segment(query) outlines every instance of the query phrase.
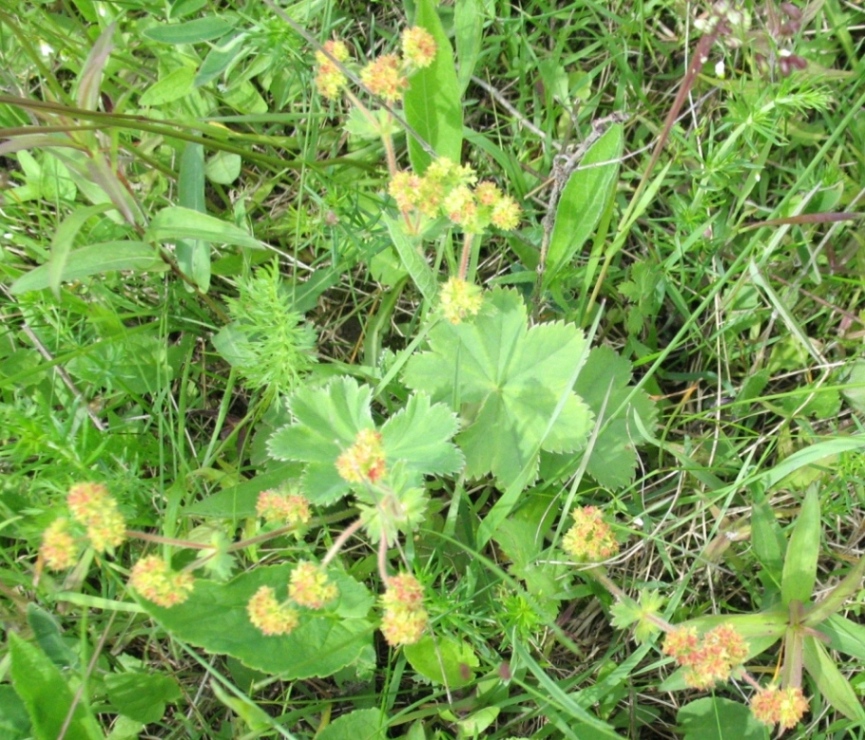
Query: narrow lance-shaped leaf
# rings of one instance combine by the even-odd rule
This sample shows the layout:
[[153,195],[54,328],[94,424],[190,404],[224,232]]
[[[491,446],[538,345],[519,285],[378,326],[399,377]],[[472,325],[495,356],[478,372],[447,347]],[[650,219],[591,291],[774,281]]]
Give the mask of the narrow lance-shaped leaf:
[[571,260],[588,239],[598,224],[608,200],[615,189],[623,145],[623,127],[619,124],[614,124],[592,145],[568,180],[560,196],[547,256],[547,267],[544,279],[545,286],[549,287],[561,267]]
[[[204,167],[204,150],[202,144],[195,142],[188,142],[185,146],[181,159],[178,186],[179,205],[200,213],[206,213],[204,190],[205,186]],[[201,292],[207,292],[210,282],[210,249],[207,243],[198,239],[182,239],[177,241],[175,253],[178,265],[183,272],[192,279]],[[191,286],[186,285],[187,289],[192,290]]]
[[803,655],[805,668],[812,677],[821,693],[832,706],[851,720],[858,721],[865,720],[865,710],[850,683],[841,673],[823,645],[815,637],[809,637],[804,640]]
[[[459,84],[456,73],[452,49],[436,10],[434,0],[417,0],[415,24],[426,29],[436,41],[437,51],[435,59],[429,67],[417,71],[411,76],[409,87],[404,96],[404,113],[407,121],[439,157],[446,157],[455,162],[461,161],[463,119]],[[409,137],[409,154],[414,171],[423,173],[431,160],[430,154],[413,137]]]
[[813,593],[816,576],[820,545],[820,504],[816,487],[811,487],[806,493],[800,513],[795,523],[786,552],[781,584],[782,602],[787,608],[794,599],[802,604],[808,604]]
[[842,581],[836,585],[828,595],[818,603],[812,606],[806,613],[803,621],[806,625],[817,628],[825,620],[840,609],[845,602],[858,592],[860,585],[865,574],[865,557],[860,557],[856,564]]

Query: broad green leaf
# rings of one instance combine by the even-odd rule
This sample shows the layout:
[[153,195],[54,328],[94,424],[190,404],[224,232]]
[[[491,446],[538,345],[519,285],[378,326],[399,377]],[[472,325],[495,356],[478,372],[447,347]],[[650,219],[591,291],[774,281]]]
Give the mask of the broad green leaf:
[[560,196],[547,255],[547,268],[544,278],[544,286],[549,286],[562,266],[569,262],[582,247],[596,227],[608,201],[615,189],[623,145],[623,128],[621,124],[614,124],[592,145],[568,180]]
[[781,586],[782,602],[786,608],[794,599],[804,605],[810,602],[814,588],[820,549],[821,526],[820,521],[820,503],[816,487],[811,487],[806,493],[799,515],[794,524],[785,556]]
[[204,169],[208,180],[217,184],[230,185],[240,176],[242,160],[240,155],[229,152],[219,151],[207,161]]
[[419,238],[412,238],[405,234],[404,227],[397,220],[382,214],[382,219],[387,227],[393,244],[399,256],[403,266],[426,301],[432,304],[436,298],[438,291],[438,284],[432,269],[424,256],[422,243]]
[[160,210],[154,217],[147,228],[146,237],[152,241],[174,243],[181,239],[198,239],[211,243],[228,244],[257,249],[263,248],[263,244],[246,231],[230,223],[192,209],[178,206],[171,206]]
[[[60,275],[60,282],[78,280],[89,276],[117,270],[143,271],[162,270],[166,267],[151,245],[137,241],[110,241],[83,247],[69,253]],[[10,286],[10,291],[16,294],[34,290],[40,290],[50,287],[52,278],[50,265],[46,263],[21,276]]]
[[160,25],[149,28],[144,31],[144,36],[158,42],[170,44],[181,44],[198,43],[215,39],[223,36],[234,28],[234,23],[223,17],[215,16],[210,16],[181,23]]
[[449,441],[459,429],[459,418],[444,404],[431,405],[429,396],[420,393],[411,396],[405,406],[380,427],[387,461],[404,461],[409,468],[426,475],[447,475],[457,472],[464,463],[462,453]]
[[236,34],[232,33],[223,38],[211,48],[194,77],[194,87],[201,87],[207,84],[224,72],[233,62],[246,52],[242,44],[248,35],[244,33]]
[[265,636],[250,623],[246,608],[249,599],[262,585],[275,588],[278,599],[287,598],[287,586],[292,566],[283,566],[259,567],[224,584],[198,579],[189,600],[168,610],[141,599],[140,604],[156,621],[178,639],[192,643],[212,653],[231,655],[252,668],[291,679],[328,676],[364,657],[371,645],[372,625],[364,619],[375,600],[364,586],[346,575],[333,571],[328,574],[339,590],[339,598],[323,612],[304,611],[298,628],[287,636]]
[[51,257],[46,264],[48,268],[49,286],[56,296],[60,288],[60,284],[63,280],[63,272],[66,268],[75,238],[82,227],[90,218],[106,211],[111,207],[108,203],[100,203],[100,205],[77,208],[66,217],[54,233],[54,237],[51,241]]
[[805,625],[812,627],[819,628],[820,624],[840,609],[846,601],[859,592],[865,570],[865,556],[861,556],[856,564],[840,583],[836,584],[829,593],[820,601],[807,609],[803,621]]
[[109,673],[104,679],[109,699],[117,712],[144,724],[157,722],[165,715],[166,703],[178,701],[183,695],[177,683],[172,677],[166,675],[126,672],[128,673]]
[[834,708],[850,719],[856,721],[865,721],[865,711],[859,698],[847,679],[842,674],[824,646],[815,637],[805,637],[803,647],[803,657],[804,667],[814,680],[821,694]]
[[463,0],[454,4],[454,25],[456,52],[459,62],[458,76],[460,96],[464,93],[470,81],[480,54],[485,13],[478,0]]
[[452,689],[470,684],[474,677],[474,668],[478,667],[479,660],[469,644],[451,637],[437,638],[426,636],[414,644],[405,646],[404,651],[405,657],[415,671],[437,684],[444,684]]
[[677,714],[677,722],[685,740],[767,740],[769,736],[769,729],[757,720],[747,706],[742,703],[719,697],[709,697],[695,700],[681,707]]
[[33,736],[31,725],[26,706],[10,685],[0,685],[0,736],[7,740],[23,740]]
[[[178,185],[178,197],[179,205],[203,214],[206,212],[204,171],[204,147],[199,143],[187,141],[181,158]],[[175,246],[175,254],[178,265],[183,272],[192,279],[199,290],[206,293],[210,283],[210,250],[207,242],[197,239],[180,239]]]
[[865,663],[865,626],[838,614],[834,614],[819,625],[819,631],[830,639],[829,646],[833,649],[847,654]]
[[338,718],[317,734],[316,740],[384,740],[388,737],[387,730],[387,717],[379,708],[371,708],[352,711]]
[[34,736],[39,740],[56,740],[61,734],[61,729],[65,727],[66,731],[63,737],[67,740],[101,740],[103,736],[95,719],[80,700],[76,705],[67,727],[67,716],[72,708],[75,697],[59,668],[36,645],[26,642],[14,632],[9,632],[8,636],[12,683],[15,690],[24,703],[31,720]]
[[574,326],[556,322],[528,328],[525,304],[515,291],[496,289],[486,294],[483,307],[475,319],[455,325],[442,321],[429,331],[429,351],[413,356],[406,365],[404,381],[409,387],[429,392],[434,400],[447,402],[459,409],[466,428],[456,439],[467,459],[466,474],[473,479],[492,472],[501,486],[506,489],[526,468],[529,473],[522,486],[532,483],[536,476],[539,449],[556,452],[574,451],[584,444],[591,427],[592,415],[588,407],[571,389],[587,349],[583,334]]
[[197,501],[182,511],[193,516],[215,517],[221,519],[244,519],[256,516],[255,505],[260,493],[271,488],[278,488],[289,481],[298,479],[304,470],[299,463],[279,463],[271,466],[266,470],[259,473],[253,478],[214,494],[201,501]]
[[[65,640],[59,623],[52,614],[42,609],[34,603],[28,603],[27,608],[27,622],[33,632],[33,636],[36,642],[50,660],[60,668],[78,668],[80,663],[77,653],[69,646],[69,640]],[[71,638],[74,644],[75,637]]]
[[[417,0],[414,24],[424,28],[435,38],[437,48],[436,58],[431,65],[412,74],[404,98],[404,114],[407,121],[439,157],[446,157],[458,164],[461,160],[463,119],[459,83],[457,78],[451,46],[437,13],[434,0]],[[408,136],[409,154],[413,169],[422,174],[432,159],[430,155],[413,137]]]
[[196,71],[191,67],[183,66],[172,71],[148,88],[141,96],[138,103],[142,107],[158,106],[178,100],[189,94],[193,88],[193,79]]

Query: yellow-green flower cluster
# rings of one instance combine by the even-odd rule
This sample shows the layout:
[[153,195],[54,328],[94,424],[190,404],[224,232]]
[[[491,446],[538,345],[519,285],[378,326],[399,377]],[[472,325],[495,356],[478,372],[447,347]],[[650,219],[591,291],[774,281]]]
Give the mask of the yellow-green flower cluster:
[[281,602],[277,599],[275,590],[268,586],[260,587],[247,604],[247,610],[251,623],[266,636],[286,635],[292,632],[300,623],[300,613],[296,607],[303,607],[315,610],[320,609],[339,595],[336,586],[329,582],[327,575],[321,567],[313,563],[304,561],[297,564],[289,577],[288,593],[289,599]]
[[619,550],[619,546],[609,525],[604,521],[602,512],[599,508],[592,506],[575,507],[572,513],[574,524],[565,535],[562,541],[563,549],[577,561],[582,562],[595,563],[603,561],[617,554]]
[[799,687],[787,687],[782,689],[775,686],[771,686],[757,692],[753,697],[750,703],[750,707],[754,716],[758,721],[771,726],[777,723],[783,729],[793,729],[808,710],[808,703]]
[[450,277],[442,287],[439,294],[443,315],[451,323],[455,325],[460,323],[468,317],[476,315],[482,306],[483,294],[480,287],[458,277]]
[[693,626],[675,628],[666,635],[663,650],[664,654],[674,657],[677,663],[684,667],[684,680],[691,687],[702,690],[709,689],[717,683],[727,681],[733,670],[742,664],[748,655],[748,646],[743,637],[729,624],[721,624],[699,638]]
[[391,180],[388,190],[403,213],[408,214],[416,211],[430,218],[444,216],[468,233],[481,233],[491,225],[506,231],[515,229],[519,223],[521,209],[513,198],[504,194],[494,183],[487,181],[477,183],[477,175],[471,167],[457,164],[444,157],[432,161],[423,176],[406,171],[396,173]]
[[266,490],[259,494],[256,505],[256,513],[270,523],[294,525],[298,526],[309,522],[311,517],[309,500],[298,494],[286,494],[270,490]]
[[74,519],[87,528],[87,535],[94,549],[99,552],[118,546],[125,540],[126,534],[125,522],[118,510],[117,502],[109,493],[104,485],[93,483],[82,483],[70,488],[67,499],[68,505]]
[[364,429],[357,433],[354,443],[339,456],[336,462],[337,472],[344,481],[351,483],[376,483],[386,474],[386,463],[381,434],[373,429]]
[[[429,66],[434,61],[436,53],[436,42],[429,32],[419,27],[414,27],[405,30],[402,35],[402,57],[396,54],[384,54],[371,61],[360,70],[360,80],[370,92],[380,97],[389,103],[395,103],[399,101],[408,85],[408,77],[413,71]],[[341,63],[346,62],[350,56],[344,42],[336,40],[326,42],[322,47],[330,56],[322,51],[316,52],[317,71],[315,79],[317,88],[322,96],[329,99],[336,99],[348,81],[340,68],[330,57]]]
[[380,599],[384,610],[381,626],[381,630],[388,644],[394,647],[416,643],[422,636],[428,622],[428,615],[423,606],[423,588],[414,576],[408,573],[402,573],[388,579],[386,591]]
[[316,86],[320,94],[327,99],[336,99],[341,91],[345,87],[347,80],[339,65],[335,64],[334,59],[341,64],[349,59],[349,52],[345,42],[338,40],[331,40],[323,44],[324,51],[316,51],[315,56],[318,67],[315,79]]
[[96,551],[101,553],[120,545],[126,539],[126,525],[115,500],[104,485],[96,483],[82,483],[71,486],[67,496],[67,505],[72,519],[62,517],[53,522],[44,532],[40,549],[40,558],[50,570],[63,570],[74,566],[83,545],[87,540]]
[[129,585],[133,588],[144,598],[160,606],[167,608],[180,604],[187,600],[194,587],[194,579],[191,573],[178,572],[172,571],[168,563],[159,556],[147,556],[138,561],[132,568],[129,579]]

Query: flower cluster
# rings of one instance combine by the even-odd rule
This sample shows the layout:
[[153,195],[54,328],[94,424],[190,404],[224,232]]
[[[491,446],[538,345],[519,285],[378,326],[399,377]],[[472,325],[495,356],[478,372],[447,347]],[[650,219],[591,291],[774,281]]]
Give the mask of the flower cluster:
[[[385,54],[371,61],[360,70],[360,79],[369,91],[391,104],[399,101],[408,85],[408,77],[413,71],[430,66],[434,61],[436,53],[436,42],[428,31],[420,27],[414,27],[405,30],[402,35],[402,57],[396,54]],[[341,64],[349,59],[349,52],[344,42],[337,40],[325,42],[322,51],[316,52],[315,56],[318,67],[315,80],[317,88],[322,96],[329,99],[335,99],[346,85],[346,77],[334,59]]]
[[416,643],[421,637],[428,622],[428,615],[423,606],[423,588],[414,576],[408,573],[400,573],[388,579],[386,591],[380,599],[384,610],[381,626],[381,630],[387,642],[394,647]]
[[323,43],[323,51],[316,51],[315,56],[318,67],[315,79],[316,86],[322,96],[328,99],[336,99],[346,84],[347,80],[339,65],[334,62],[334,59],[341,64],[349,59],[349,52],[345,43],[338,40],[332,40]]
[[756,693],[749,704],[755,718],[761,722],[771,726],[777,723],[783,729],[792,729],[804,715],[808,709],[808,704],[800,687],[788,687],[781,689],[775,686],[771,686]]
[[285,494],[270,490],[260,492],[256,505],[256,513],[268,523],[285,524],[298,526],[308,523],[311,517],[309,502],[304,496],[297,494]]
[[266,636],[287,635],[297,627],[300,621],[298,606],[316,610],[322,608],[339,594],[335,585],[329,582],[326,574],[322,568],[310,562],[300,562],[290,575],[288,590],[289,600],[281,602],[277,599],[274,589],[268,586],[260,587],[247,604],[247,610],[251,623]]
[[619,546],[609,525],[604,521],[602,512],[599,508],[592,506],[586,507],[575,507],[571,514],[575,522],[565,535],[562,541],[563,549],[578,562],[596,563],[606,560],[619,552]]
[[63,570],[73,566],[80,552],[84,537],[77,536],[83,528],[91,546],[100,553],[120,545],[126,539],[126,525],[115,500],[104,485],[95,483],[81,483],[71,487],[67,496],[67,504],[72,519],[63,517],[56,520],[43,533],[40,556],[50,570]]
[[125,521],[119,512],[116,500],[111,496],[104,485],[93,483],[82,483],[70,488],[67,498],[68,505],[74,519],[87,528],[87,535],[97,553],[120,545],[126,537]]
[[459,324],[466,318],[477,314],[482,306],[483,296],[481,288],[458,277],[452,277],[442,286],[439,296],[444,317],[452,324]]
[[364,429],[357,433],[354,443],[337,458],[336,465],[337,471],[342,479],[350,483],[361,483],[365,482],[374,483],[380,480],[386,472],[386,463],[381,434],[373,429]]
[[129,585],[135,589],[142,597],[162,607],[167,608],[180,604],[187,600],[194,586],[194,580],[191,573],[179,572],[172,571],[168,563],[159,556],[147,556],[138,561],[132,568],[129,579]]
[[389,192],[402,212],[408,215],[415,211],[429,218],[444,216],[468,233],[480,233],[490,225],[508,231],[515,229],[519,223],[521,209],[513,198],[504,194],[494,183],[487,181],[477,182],[477,175],[471,167],[457,164],[445,157],[440,157],[430,164],[422,177],[408,170],[398,172],[392,177],[389,187]]
[[721,624],[699,638],[696,629],[692,626],[675,628],[666,635],[663,650],[664,654],[671,656],[684,668],[684,680],[691,687],[702,690],[709,689],[717,683],[727,681],[733,670],[742,664],[748,655],[748,646],[743,637],[729,624]]

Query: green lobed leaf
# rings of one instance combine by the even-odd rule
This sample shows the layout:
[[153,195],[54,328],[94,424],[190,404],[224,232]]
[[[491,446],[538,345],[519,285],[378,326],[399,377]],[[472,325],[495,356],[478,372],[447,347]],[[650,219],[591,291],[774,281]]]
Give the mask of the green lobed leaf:
[[[656,420],[656,408],[648,395],[641,391],[634,392],[629,385],[632,377],[630,363],[609,347],[601,346],[591,350],[573,388],[595,415],[595,423],[600,429],[593,446],[586,470],[602,486],[615,489],[632,482],[637,462],[636,446],[646,441],[640,430],[652,430]],[[541,460],[545,479],[553,479],[552,469],[559,471],[556,477],[573,475],[581,459],[563,455],[551,456],[544,455]]]
[[[103,242],[78,249],[69,253],[60,273],[59,282],[71,281],[111,271],[143,271],[162,270],[166,267],[152,246],[143,242],[122,240]],[[50,287],[54,278],[51,265],[46,263],[19,277],[10,287],[10,291],[15,294],[44,289]]]
[[799,515],[793,527],[786,553],[782,575],[781,589],[782,601],[785,607],[795,600],[804,605],[810,601],[814,589],[820,548],[821,527],[820,520],[820,504],[817,488],[812,486],[806,493]]
[[372,626],[365,618],[375,600],[363,585],[346,575],[336,572],[328,573],[340,592],[338,599],[323,612],[303,611],[299,628],[287,636],[265,636],[250,623],[246,608],[249,599],[262,585],[275,588],[278,599],[287,598],[287,586],[292,565],[257,568],[226,583],[197,580],[193,592],[186,602],[168,609],[139,598],[140,604],[158,623],[176,637],[213,653],[232,655],[248,667],[290,679],[328,676],[362,658],[371,646]]
[[449,441],[459,429],[459,419],[445,404],[431,404],[429,396],[420,392],[411,396],[405,406],[381,427],[382,440],[389,466],[392,461],[403,461],[411,469],[426,475],[447,475],[459,471],[465,462],[462,453]]
[[37,645],[26,642],[14,632],[9,632],[8,637],[11,666],[10,672],[14,689],[23,702],[31,721],[34,737],[38,740],[54,740],[61,736],[61,729],[67,728],[63,737],[67,740],[101,740],[103,736],[95,719],[89,712],[83,702],[78,702],[67,725],[67,718],[75,698],[60,670]]
[[591,428],[592,412],[571,390],[577,370],[585,355],[586,345],[583,335],[575,326],[558,323],[544,324],[528,328],[525,304],[514,290],[495,289],[486,294],[481,311],[474,319],[457,325],[441,322],[429,331],[429,351],[413,356],[406,365],[404,381],[409,387],[428,391],[435,400],[456,404],[467,427],[456,439],[466,456],[466,474],[473,478],[492,472],[505,489],[525,469],[531,471],[524,486],[535,480],[539,449],[561,452],[577,450],[585,441]]
[[183,696],[179,686],[172,677],[166,675],[129,672],[125,673],[109,673],[104,678],[109,700],[118,713],[145,724],[157,722],[163,717],[167,703],[178,701]]
[[227,244],[257,249],[265,246],[246,231],[233,224],[189,208],[178,206],[169,206],[158,211],[151,221],[146,232],[146,238],[151,241],[175,243],[180,239],[199,239],[210,243]]
[[378,708],[356,710],[341,716],[322,730],[316,736],[317,740],[387,740],[387,716]]
[[561,193],[547,255],[547,268],[544,278],[544,287],[549,287],[561,267],[572,259],[594,231],[615,188],[623,146],[623,128],[621,124],[614,124],[591,146],[579,164],[579,168],[572,173]]
[[234,27],[234,23],[222,16],[209,16],[181,23],[160,25],[149,28],[144,31],[144,36],[158,42],[170,44],[183,44],[198,43],[215,39],[225,35]]
[[[416,5],[415,25],[425,28],[436,40],[437,50],[435,59],[429,67],[417,71],[410,77],[409,86],[404,95],[404,114],[407,121],[414,129],[432,148],[438,157],[446,157],[458,164],[461,160],[463,119],[459,84],[455,68],[452,48],[440,20],[433,0],[417,0]],[[410,158],[413,169],[418,173],[423,173],[431,160],[430,154],[412,136],[408,140]]]
[[815,637],[806,637],[803,642],[803,657],[804,667],[814,680],[823,697],[837,710],[850,719],[856,721],[865,721],[865,710],[850,683],[841,673],[823,645]]
[[474,675],[473,669],[479,666],[479,660],[468,643],[451,637],[434,638],[430,636],[426,636],[414,644],[405,646],[403,650],[406,658],[414,670],[426,678],[438,684],[443,684],[452,689],[467,685],[472,682]]

